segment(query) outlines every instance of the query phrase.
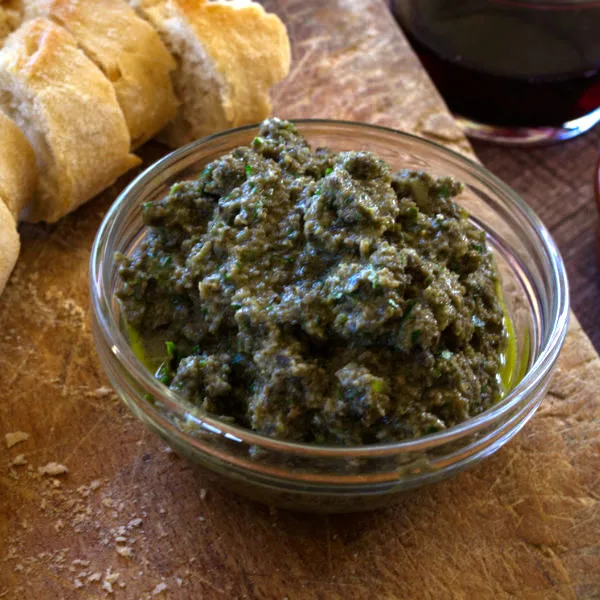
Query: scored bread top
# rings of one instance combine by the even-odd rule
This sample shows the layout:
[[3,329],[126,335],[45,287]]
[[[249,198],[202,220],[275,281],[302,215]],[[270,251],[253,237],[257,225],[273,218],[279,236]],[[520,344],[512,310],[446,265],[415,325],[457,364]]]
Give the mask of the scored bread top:
[[15,220],[19,217],[20,213],[32,198],[36,189],[38,176],[36,160],[33,149],[25,136],[18,126],[4,113],[0,112],[0,200],[4,202]]
[[99,2],[88,0],[24,0],[25,19],[39,16],[48,17],[69,31],[86,54],[103,72],[115,88],[117,98],[125,116],[134,148],[151,138],[175,117],[178,105],[169,74],[175,68],[176,63],[154,29],[144,20],[138,16],[125,0],[103,0]]
[[176,119],[167,130],[167,142],[174,146],[181,145],[201,136],[239,125],[262,121],[272,112],[268,89],[286,76],[290,65],[290,46],[285,26],[277,16],[266,12],[260,4],[246,0],[238,0],[223,2],[209,2],[205,0],[129,0],[156,27],[167,46],[178,59],[178,68],[174,74],[175,88],[182,105]]
[[109,81],[78,47],[74,38],[64,29],[48,20],[39,18],[27,22],[9,36],[0,52],[0,107],[11,116],[23,131],[34,148],[39,169],[38,193],[25,215],[28,220],[56,221],[113,183],[117,177],[140,162],[138,158],[129,153],[130,136],[113,88]]

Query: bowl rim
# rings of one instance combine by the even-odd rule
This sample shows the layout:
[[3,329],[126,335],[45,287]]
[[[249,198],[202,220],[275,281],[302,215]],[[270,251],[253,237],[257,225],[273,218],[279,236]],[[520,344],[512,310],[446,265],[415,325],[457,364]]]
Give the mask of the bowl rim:
[[[491,188],[510,204],[514,205],[539,237],[540,248],[551,267],[553,297],[549,300],[554,303],[556,316],[538,356],[520,381],[500,402],[478,415],[440,432],[402,441],[349,446],[319,445],[282,440],[255,432],[247,428],[226,422],[209,415],[197,415],[201,409],[185,401],[157,380],[151,372],[138,360],[118,325],[103,289],[105,273],[99,272],[98,268],[106,254],[107,241],[115,231],[122,208],[132,196],[137,195],[155,178],[202,147],[233,135],[258,130],[260,123],[230,129],[198,139],[169,153],[146,168],[120,193],[107,212],[98,230],[91,250],[89,274],[92,310],[100,325],[100,330],[113,354],[148,392],[177,417],[195,422],[208,432],[223,436],[233,441],[242,442],[269,450],[324,457],[373,457],[428,450],[476,433],[511,411],[534,389],[544,381],[557,359],[565,339],[569,321],[569,287],[563,259],[551,235],[541,220],[518,193],[479,163],[458,152],[431,140],[386,126],[345,120],[301,118],[288,120],[300,128],[304,125],[321,125],[392,134],[401,140],[405,139],[473,171],[486,186]],[[144,401],[144,412],[151,412],[158,421],[165,421],[165,414],[152,403]],[[187,432],[179,430],[180,437],[191,438]]]

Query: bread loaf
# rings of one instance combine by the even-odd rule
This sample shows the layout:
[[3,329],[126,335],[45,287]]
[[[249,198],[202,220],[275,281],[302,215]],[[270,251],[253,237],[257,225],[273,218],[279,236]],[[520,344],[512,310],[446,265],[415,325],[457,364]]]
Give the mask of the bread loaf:
[[33,197],[37,184],[38,177],[36,159],[33,149],[24,134],[14,122],[0,111],[0,201],[3,201],[15,221]]
[[200,137],[228,128],[261,121],[270,114],[269,88],[285,77],[289,70],[290,58],[290,46],[285,27],[276,15],[267,13],[260,4],[246,0],[238,0],[209,2],[205,0],[130,0],[131,4],[152,23],[179,64],[173,75],[175,90],[182,104],[176,118],[165,130],[166,140],[171,146],[177,147]]
[[140,18],[125,0],[24,0],[24,15],[26,19],[40,16],[49,18],[69,31],[87,56],[98,66],[113,85],[130,132],[134,148],[157,134],[176,114],[178,103],[175,97],[169,73],[177,66],[158,35],[148,22]]
[[108,80],[77,46],[75,39],[64,29],[48,20],[39,18],[26,22],[8,37],[0,53],[0,107],[13,118],[25,134],[35,151],[40,177],[36,197],[24,214],[27,220],[53,222],[76,208],[110,185],[123,173],[139,163],[139,159],[130,153],[130,136],[113,88]]
[[7,206],[0,199],[0,295],[3,292],[7,281],[16,263],[18,257],[20,246],[19,236],[17,231],[16,222]]

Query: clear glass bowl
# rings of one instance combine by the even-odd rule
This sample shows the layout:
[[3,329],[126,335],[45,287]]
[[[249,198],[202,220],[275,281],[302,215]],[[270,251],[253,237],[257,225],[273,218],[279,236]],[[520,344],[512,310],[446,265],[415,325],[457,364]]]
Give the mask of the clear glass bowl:
[[471,214],[474,222],[485,230],[496,255],[501,274],[505,301],[516,331],[517,357],[512,376],[512,389],[502,401],[484,413],[444,432],[398,443],[352,447],[336,447],[291,443],[270,438],[208,416],[161,384],[137,359],[123,330],[119,303],[115,295],[120,284],[114,252],[131,253],[146,233],[141,218],[141,204],[163,196],[174,182],[201,172],[207,163],[249,141],[257,134],[258,126],[244,127],[202,139],[172,153],[146,170],[121,194],[104,219],[93,246],[90,269],[91,296],[95,339],[100,360],[116,391],[139,419],[181,454],[206,468],[215,481],[250,497],[275,506],[314,512],[343,512],[372,509],[390,503],[400,492],[446,478],[492,454],[513,437],[534,414],[545,394],[568,327],[569,306],[567,277],[561,257],[546,228],[518,195],[481,166],[437,144],[390,129],[356,123],[301,119],[296,125],[314,147],[326,146],[335,150],[370,150],[397,168],[423,169],[435,175],[451,175],[467,185],[459,200]]

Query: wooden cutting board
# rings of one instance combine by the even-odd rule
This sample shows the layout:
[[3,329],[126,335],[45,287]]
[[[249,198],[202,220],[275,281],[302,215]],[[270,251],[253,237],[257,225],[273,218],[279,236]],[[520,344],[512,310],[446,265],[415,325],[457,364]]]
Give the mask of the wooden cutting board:
[[[0,599],[170,598],[175,599],[224,598],[274,599],[461,598],[600,598],[600,360],[574,318],[551,391],[535,418],[511,443],[487,461],[447,482],[406,494],[395,507],[373,513],[345,516],[311,516],[275,511],[210,487],[205,475],[167,450],[162,442],[142,428],[110,390],[96,358],[90,330],[87,276],[90,246],[103,214],[127,181],[122,182],[55,226],[22,226],[23,250],[19,265],[0,303],[0,433],[27,432],[30,438],[8,449],[0,437]],[[330,117],[381,123],[425,135],[469,154],[470,150],[382,2],[375,0],[273,0],[266,3],[287,22],[293,43],[294,65],[288,80],[275,92],[275,112],[283,117]],[[67,466],[68,473],[54,476],[37,471],[53,462]],[[145,148],[146,165],[165,151],[156,146]]]

